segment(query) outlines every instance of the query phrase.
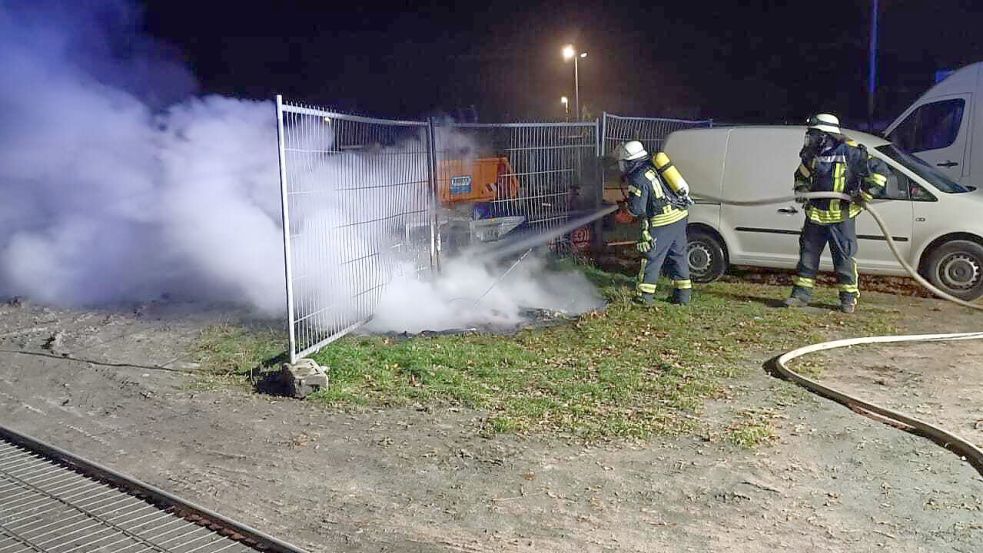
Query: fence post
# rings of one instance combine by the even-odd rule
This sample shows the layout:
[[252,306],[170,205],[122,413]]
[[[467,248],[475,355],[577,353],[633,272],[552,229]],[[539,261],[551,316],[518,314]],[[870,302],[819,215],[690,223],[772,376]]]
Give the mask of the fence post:
[[[600,210],[603,203],[603,196],[605,180],[605,160],[603,151],[604,145],[603,139],[604,119],[606,112],[603,112],[601,118],[595,121],[596,149],[597,168],[598,180],[597,187],[595,190],[595,199],[594,203],[595,210]],[[598,251],[603,243],[602,237],[603,227],[603,217],[594,222],[592,236],[591,250]]]
[[601,146],[599,154],[599,157],[603,157],[605,148],[607,129],[607,121],[608,115],[606,111],[602,112],[601,125],[600,142]]
[[431,218],[430,222],[431,240],[431,270],[440,273],[440,264],[439,203],[439,176],[437,168],[436,127],[433,117],[429,117],[427,130],[428,136],[428,163],[429,183],[431,190]]
[[289,337],[289,357],[291,363],[296,363],[297,359],[296,351],[295,320],[293,293],[290,234],[289,201],[287,175],[282,96],[276,94],[276,107],[279,171],[281,190],[281,206],[285,268],[286,296],[288,315]]

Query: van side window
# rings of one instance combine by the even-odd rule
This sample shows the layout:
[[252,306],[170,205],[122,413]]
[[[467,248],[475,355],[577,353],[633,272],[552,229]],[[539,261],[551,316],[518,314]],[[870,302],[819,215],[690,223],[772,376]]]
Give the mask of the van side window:
[[961,99],[951,99],[926,104],[919,107],[914,111],[892,132],[888,138],[903,150],[913,153],[944,148],[953,144],[958,136],[965,109],[965,101]]
[[936,197],[921,186],[914,182],[909,180],[909,187],[911,199],[914,201],[927,201],[931,202],[938,201]]
[[911,197],[909,191],[912,184],[911,180],[904,174],[894,170],[889,170],[888,177],[883,196],[884,199],[901,200],[907,200]]

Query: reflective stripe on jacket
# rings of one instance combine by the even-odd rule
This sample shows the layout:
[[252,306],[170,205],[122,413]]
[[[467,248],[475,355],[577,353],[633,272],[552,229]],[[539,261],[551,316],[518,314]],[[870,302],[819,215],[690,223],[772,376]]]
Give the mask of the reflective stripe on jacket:
[[643,234],[648,228],[664,226],[680,220],[687,216],[688,210],[673,206],[667,197],[668,193],[666,185],[658,175],[656,169],[648,158],[637,162],[625,175],[628,186],[629,197],[628,208],[632,215],[643,220]]
[[[869,155],[864,147],[848,139],[839,142],[833,147],[817,155],[800,154],[801,162],[795,172],[794,179],[794,188],[796,192],[837,192],[853,196],[860,193],[867,199],[881,195],[887,182],[888,169],[884,162]],[[856,203],[833,199],[809,200],[806,205],[806,213],[809,219],[820,224],[831,224],[841,222],[847,218],[853,218],[861,212],[861,206]]]

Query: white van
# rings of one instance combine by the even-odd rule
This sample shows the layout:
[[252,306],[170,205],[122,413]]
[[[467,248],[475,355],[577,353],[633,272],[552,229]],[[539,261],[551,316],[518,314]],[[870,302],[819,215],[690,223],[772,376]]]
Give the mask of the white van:
[[976,133],[976,129],[983,128],[983,109],[977,109],[973,99],[983,97],[983,62],[967,66],[953,73],[930,89],[910,106],[904,113],[885,130],[885,136],[904,151],[914,154],[959,183],[979,188],[983,185],[983,131]]
[[[879,137],[846,130],[846,134],[866,147],[870,153],[884,160],[891,169],[885,198],[872,203],[886,221],[897,244],[912,265],[916,267],[938,287],[961,298],[976,299],[983,294],[983,195],[973,194],[932,167]],[[664,149],[686,178],[694,198],[704,195],[733,200],[764,199],[791,195],[795,170],[806,127],[741,127],[685,130],[670,134]],[[690,211],[689,234],[689,262],[694,281],[708,282],[721,276],[730,264],[791,269],[798,264],[798,236],[805,220],[802,206],[794,202],[754,207],[721,205],[698,200]],[[859,242],[858,269],[865,274],[905,275],[872,217],[864,212],[856,220]],[[822,259],[822,270],[833,270],[828,250]]]

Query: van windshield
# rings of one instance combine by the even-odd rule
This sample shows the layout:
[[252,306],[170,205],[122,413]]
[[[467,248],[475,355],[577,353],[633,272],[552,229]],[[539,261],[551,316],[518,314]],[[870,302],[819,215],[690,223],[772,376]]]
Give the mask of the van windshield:
[[969,192],[969,189],[953,181],[948,177],[930,165],[918,158],[902,151],[892,144],[885,145],[876,147],[876,150],[910,170],[925,180],[940,191],[944,193],[962,193]]

